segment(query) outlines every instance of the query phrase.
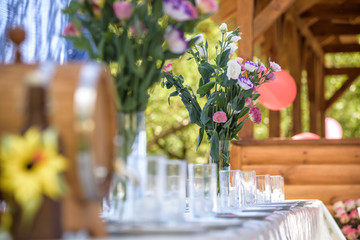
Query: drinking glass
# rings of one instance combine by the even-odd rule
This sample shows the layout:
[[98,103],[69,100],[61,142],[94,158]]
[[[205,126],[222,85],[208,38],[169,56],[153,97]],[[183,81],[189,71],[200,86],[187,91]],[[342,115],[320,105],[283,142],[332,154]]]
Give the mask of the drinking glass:
[[233,210],[237,210],[243,205],[242,196],[241,172],[240,170],[221,170],[219,173],[220,199],[220,208],[222,212],[228,212]]
[[188,164],[189,184],[189,203],[190,213],[192,217],[207,217],[212,216],[215,211],[217,207],[216,203],[217,201],[217,169],[216,164]]
[[142,196],[138,196],[135,200],[134,215],[134,221],[147,222],[157,222],[161,221],[161,217],[162,205],[162,201],[164,197],[165,187],[166,157],[159,155],[148,155],[142,167],[146,170],[142,180],[139,184],[141,188]]
[[241,171],[241,179],[243,188],[243,192],[244,206],[246,207],[254,205],[256,201],[256,172],[254,171]]
[[184,220],[185,205],[186,185],[186,160],[166,160],[166,171],[165,176],[166,176],[164,196],[162,200],[162,213],[163,221],[168,223],[171,222],[180,222]]
[[275,176],[270,176],[271,182],[271,202],[279,202],[284,201],[284,179],[282,176],[278,175],[273,175]]
[[256,175],[256,203],[266,203],[271,202],[271,192],[270,179],[270,175]]

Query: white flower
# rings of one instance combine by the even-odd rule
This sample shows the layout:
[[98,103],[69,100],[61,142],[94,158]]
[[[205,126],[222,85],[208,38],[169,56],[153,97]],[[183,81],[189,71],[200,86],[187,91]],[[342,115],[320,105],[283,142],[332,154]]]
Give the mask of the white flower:
[[228,31],[227,26],[227,24],[226,23],[222,23],[219,28],[222,33],[224,33]]
[[239,63],[235,60],[229,60],[227,64],[227,76],[229,80],[232,79],[238,79],[239,76],[241,72],[241,67]]
[[238,47],[235,43],[232,43],[228,44],[228,46],[223,50],[225,51],[229,49],[230,49],[230,54],[229,52],[230,55],[234,54],[236,49],[238,49]]
[[199,45],[204,42],[204,38],[203,34],[199,34],[193,37],[198,39],[195,41],[195,45]]
[[281,71],[281,69],[280,65],[279,65],[276,63],[272,61],[270,61],[270,67],[273,72],[277,72]]
[[245,70],[249,71],[250,72],[255,72],[253,71],[257,70],[258,66],[257,64],[251,61],[246,61],[245,64]]
[[[238,42],[241,38],[240,36],[233,35],[229,40],[229,41],[234,43]],[[234,32],[227,32],[226,36],[227,38]]]
[[240,65],[243,61],[243,58],[237,57],[235,59]]
[[197,49],[199,53],[199,56],[202,57],[206,57],[207,55],[207,53],[205,47],[202,47],[198,46]]

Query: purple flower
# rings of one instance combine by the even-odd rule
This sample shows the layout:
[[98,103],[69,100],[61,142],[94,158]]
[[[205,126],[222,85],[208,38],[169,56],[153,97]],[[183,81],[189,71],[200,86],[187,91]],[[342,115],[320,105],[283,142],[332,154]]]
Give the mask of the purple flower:
[[270,67],[273,72],[277,72],[281,71],[281,69],[280,65],[279,65],[276,63],[272,61],[270,61]]
[[245,99],[245,107],[251,108],[253,106],[253,102],[251,98],[249,97]]
[[255,106],[252,106],[249,111],[249,115],[252,122],[259,124],[261,121],[262,114],[261,113],[259,108]]
[[113,9],[116,16],[119,20],[127,20],[131,17],[132,13],[132,6],[130,2],[120,1],[121,2],[117,2],[113,3]]
[[276,76],[273,72],[270,72],[266,77],[266,79],[272,81],[277,79]]
[[183,0],[163,0],[163,5],[164,13],[171,17],[173,19],[180,22],[196,19],[198,18],[198,13],[195,7],[189,1]]
[[178,54],[184,53],[188,48],[188,44],[185,39],[183,32],[181,30],[175,29],[172,27],[168,27],[167,31],[166,29],[165,39],[167,42],[169,46],[171,52]]
[[257,68],[258,70],[258,65],[255,63],[251,61],[246,61],[245,64],[245,70],[249,71],[250,72],[254,72]]
[[227,117],[225,112],[221,111],[218,111],[214,113],[213,117],[213,121],[219,123],[225,123],[227,121]]
[[260,73],[266,71],[267,69],[262,62],[261,65],[258,67],[257,72],[258,73]]
[[241,87],[245,90],[247,90],[253,88],[253,84],[248,78],[244,77],[239,77],[238,79],[238,83],[240,86]]

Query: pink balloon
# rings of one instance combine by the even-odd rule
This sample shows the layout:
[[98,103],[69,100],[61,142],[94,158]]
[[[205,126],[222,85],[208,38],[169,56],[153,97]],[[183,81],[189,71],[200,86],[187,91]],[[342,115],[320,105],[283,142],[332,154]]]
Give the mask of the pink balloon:
[[260,86],[258,90],[260,95],[258,99],[259,103],[266,108],[271,110],[278,111],[286,108],[291,105],[294,100],[296,96],[296,84],[294,80],[290,74],[283,70],[279,72],[275,72],[276,77],[277,79],[272,81],[268,81],[268,82]]
[[336,120],[330,117],[326,117],[325,120],[325,135],[326,139],[342,139],[343,131],[340,123]]
[[316,134],[309,132],[302,132],[304,133],[300,133],[293,136],[292,139],[295,140],[311,139],[320,139],[320,136]]

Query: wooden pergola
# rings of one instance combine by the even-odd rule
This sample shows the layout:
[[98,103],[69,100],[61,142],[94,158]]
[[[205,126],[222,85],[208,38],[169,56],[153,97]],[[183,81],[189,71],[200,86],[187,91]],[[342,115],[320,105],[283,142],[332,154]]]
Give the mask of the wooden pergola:
[[[332,105],[351,85],[360,73],[360,68],[327,68],[324,64],[324,57],[326,53],[346,52],[360,52],[360,47],[357,34],[360,34],[360,0],[220,0],[220,11],[213,17],[216,22],[226,22],[231,30],[240,25],[243,33],[243,38],[239,43],[239,55],[246,60],[253,60],[254,51],[264,59],[270,57],[291,74],[295,80],[297,88],[297,95],[292,108],[292,135],[302,132],[301,107],[301,81],[303,69],[307,73],[310,131],[324,137],[325,133],[325,113]],[[324,92],[325,88],[324,81],[326,75],[348,75],[342,87],[329,98],[325,99]],[[269,111],[269,137],[280,137],[280,111]],[[246,125],[240,133],[241,138],[253,138],[253,129],[251,121],[247,121]]]

